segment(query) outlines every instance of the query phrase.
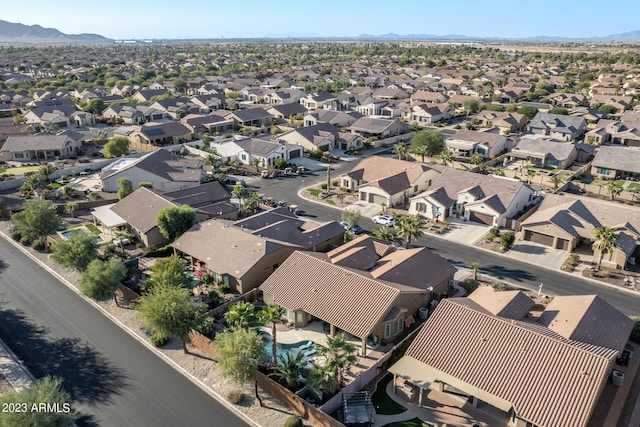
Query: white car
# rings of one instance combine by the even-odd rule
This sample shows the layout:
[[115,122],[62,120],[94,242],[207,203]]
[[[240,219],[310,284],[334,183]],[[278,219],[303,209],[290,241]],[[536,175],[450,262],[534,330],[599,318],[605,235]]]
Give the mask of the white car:
[[385,225],[391,227],[395,226],[395,219],[390,215],[380,215],[372,217],[372,221],[376,224]]

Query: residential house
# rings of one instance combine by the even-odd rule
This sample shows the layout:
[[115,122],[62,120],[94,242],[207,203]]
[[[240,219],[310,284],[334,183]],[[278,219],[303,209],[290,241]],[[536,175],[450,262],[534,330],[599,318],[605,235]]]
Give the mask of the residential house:
[[515,147],[510,150],[509,155],[512,159],[519,159],[537,167],[559,169],[567,169],[572,166],[578,155],[576,144],[568,142],[562,142],[528,138],[520,138]]
[[605,255],[602,261],[604,265],[622,268],[640,258],[640,250],[638,244],[640,237],[640,214],[636,208],[596,199],[575,197],[567,194],[563,195],[547,194],[535,213],[522,222],[519,236],[526,241],[530,241],[571,252],[578,246],[583,245],[590,249],[592,243],[594,230],[601,226],[607,226],[613,228],[620,235],[612,252]]
[[224,118],[233,120],[237,128],[244,127],[252,127],[259,128],[271,126],[274,119],[272,115],[267,112],[264,108],[258,107],[254,108],[236,110],[232,112],[225,113]]
[[316,125],[298,128],[277,136],[281,140],[285,141],[290,144],[298,145],[303,147],[305,151],[312,151],[317,149],[324,152],[333,150],[337,146],[338,138],[338,129],[334,126],[327,123],[322,123]]
[[446,168],[434,182],[428,190],[411,198],[409,210],[409,214],[417,214],[432,220],[441,221],[452,216],[494,227],[513,227],[512,218],[536,202],[533,189],[520,181],[503,177],[483,175],[451,168]]
[[448,97],[443,94],[439,92],[435,92],[422,90],[418,90],[411,95],[410,99],[412,104],[429,103],[433,103],[440,104],[448,102]]
[[81,147],[81,143],[66,135],[37,134],[39,135],[13,135],[9,136],[0,149],[0,153],[3,161],[13,160],[38,161],[42,160],[47,161],[51,161],[59,159],[64,159],[76,154],[78,149]]
[[246,165],[252,165],[256,158],[260,167],[265,168],[275,166],[277,158],[288,160],[287,149],[286,145],[276,140],[270,138],[266,139],[258,138],[244,138],[232,141],[239,149],[236,155],[238,161]]
[[352,133],[356,133],[360,135],[364,138],[376,138],[378,141],[384,139],[405,134],[409,132],[409,126],[405,123],[403,123],[396,119],[386,118],[379,118],[364,116],[352,124],[349,129]]
[[403,111],[402,118],[406,121],[420,125],[425,125],[434,123],[451,118],[453,114],[453,109],[447,104],[431,104],[421,103],[423,104],[412,105]]
[[193,135],[200,134],[207,132],[212,135],[216,134],[232,133],[236,125],[232,119],[226,119],[217,115],[189,114],[180,120],[180,123],[184,125]]
[[[384,116],[384,109],[390,105],[390,101],[382,99],[367,98],[369,99],[364,100],[360,105],[356,107],[356,111],[361,114],[365,116]],[[390,116],[392,114],[387,114]]]
[[595,128],[585,134],[585,142],[595,145],[608,144],[618,144],[637,147],[640,146],[640,122],[620,121],[615,120],[601,119],[598,123]]
[[264,237],[295,244],[303,250],[315,252],[321,252],[340,245],[344,242],[344,228],[335,221],[320,223],[314,221],[302,220],[295,215],[286,207],[279,207],[258,213],[244,219],[236,221],[233,225],[242,229],[249,230],[254,234]]
[[330,107],[332,103],[336,98],[331,94],[327,92],[316,93],[310,94],[305,97],[301,98],[299,102],[306,108],[309,110],[318,109],[331,109]]
[[595,107],[599,107],[603,105],[610,105],[616,108],[618,112],[622,112],[626,110],[631,110],[634,104],[633,98],[632,96],[614,95],[609,95],[602,94],[598,95],[594,95],[591,97],[590,106]]
[[137,126],[131,126],[126,134],[130,141],[158,146],[160,145],[175,144],[191,140],[193,136],[189,128],[181,123],[172,121],[165,121],[161,122],[150,122]]
[[296,251],[260,286],[265,302],[283,307],[289,320],[297,327],[304,327],[315,318],[330,324],[330,334],[334,335],[337,328],[362,340],[360,355],[366,356],[368,340],[392,342],[408,327],[415,323],[419,308],[426,306],[434,295],[446,294],[453,281],[456,269],[443,258],[424,248],[415,248],[401,251],[386,242],[366,236],[361,236],[325,254]]
[[279,119],[289,120],[297,116],[302,116],[307,113],[307,109],[299,103],[290,103],[286,104],[275,104],[265,110],[272,116]]
[[108,166],[102,169],[100,176],[103,192],[118,192],[118,181],[121,177],[130,180],[134,189],[139,187],[141,182],[151,183],[152,188],[162,191],[174,191],[200,185],[204,177],[203,164],[201,160],[182,157],[179,154],[162,149],[145,154],[140,158],[126,157],[118,159]]
[[458,157],[469,157],[476,152],[481,155],[486,159],[500,155],[504,151],[508,148],[508,141],[507,137],[498,133],[490,131],[474,131],[461,129],[445,141],[446,147]]
[[[393,388],[404,381],[417,389],[417,403],[421,407],[430,387],[442,392],[450,391],[466,397],[473,406],[488,405],[504,412],[510,426],[587,427],[599,400],[611,377],[616,359],[625,346],[633,327],[633,321],[595,295],[560,296],[553,299],[536,322],[536,317],[527,317],[534,302],[518,291],[503,292],[486,290],[466,298],[453,298],[442,300],[408,348],[404,356],[388,370],[394,375]],[[498,358],[509,363],[494,363]]]
[[591,170],[591,174],[595,176],[604,177],[608,179],[629,179],[636,180],[640,179],[640,148],[636,147],[614,146],[600,146],[597,151],[593,160]]
[[556,139],[567,141],[575,140],[581,137],[586,131],[586,122],[584,118],[571,116],[539,112],[529,123],[526,128],[528,133],[549,136]]
[[346,128],[352,125],[357,120],[364,116],[360,113],[352,111],[316,110],[310,112],[304,116],[304,126],[310,126],[322,123],[328,123],[337,127],[338,128]]
[[409,94],[402,89],[396,88],[385,87],[381,88],[375,90],[372,95],[372,99],[389,100],[394,100],[409,99]]
[[138,90],[132,95],[132,99],[138,102],[142,103],[146,103],[151,101],[155,97],[159,97],[164,95],[168,91],[164,89],[142,89]]
[[196,223],[213,218],[235,219],[237,215],[237,209],[229,203],[231,196],[219,182],[212,182],[198,186],[170,192],[162,192],[155,190],[141,187],[115,204],[107,205],[109,212],[102,208],[92,212],[95,219],[99,224],[104,226],[110,222],[110,217],[115,215],[119,220],[116,224],[125,223],[131,232],[147,247],[152,246],[160,247],[170,243],[161,233],[157,225],[157,216],[162,209],[184,205],[192,206],[196,213]]
[[554,93],[548,96],[549,101],[556,106],[565,108],[569,109],[573,109],[579,107],[587,106],[588,104],[586,96],[581,94],[558,92],[560,93]]
[[340,177],[340,186],[353,191],[358,191],[358,200],[374,203],[383,204],[389,207],[403,205],[408,201],[409,197],[426,190],[437,178],[439,173],[426,165],[416,162],[410,162],[402,160],[373,156],[362,160],[349,172]]
[[302,98],[306,96],[306,95],[303,91],[295,89],[284,89],[266,94],[264,98],[265,103],[273,105],[280,105],[294,103],[299,103]]
[[505,134],[518,133],[524,130],[528,121],[527,117],[522,114],[505,112],[496,112],[484,110],[470,117],[474,120],[477,120],[481,126],[491,128],[496,127],[500,129],[501,133]]
[[173,247],[179,252],[193,258],[195,263],[202,265],[215,279],[219,283],[227,285],[235,292],[243,294],[256,288],[268,278],[273,272],[277,270],[290,254],[300,247],[291,243],[257,235],[253,231],[233,226],[231,222],[214,219],[196,224],[173,243]]

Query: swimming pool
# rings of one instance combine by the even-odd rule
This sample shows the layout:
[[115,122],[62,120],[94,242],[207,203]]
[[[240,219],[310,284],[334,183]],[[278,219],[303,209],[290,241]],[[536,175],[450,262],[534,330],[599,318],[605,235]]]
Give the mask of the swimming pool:
[[[64,230],[57,233],[65,240],[68,240],[69,238],[73,233],[84,232],[88,234],[92,234],[91,233],[86,227],[82,226],[83,227],[78,227]],[[103,241],[100,236],[96,236],[96,240],[98,244],[103,243]]]
[[[300,342],[289,344],[276,343],[276,353],[278,358],[286,353],[293,353],[292,355],[299,352],[303,352],[306,358],[313,357],[316,353],[316,349],[314,343],[310,341],[300,341]],[[266,334],[263,338],[265,342],[264,351],[266,356],[270,358],[272,354],[272,342],[271,335]]]

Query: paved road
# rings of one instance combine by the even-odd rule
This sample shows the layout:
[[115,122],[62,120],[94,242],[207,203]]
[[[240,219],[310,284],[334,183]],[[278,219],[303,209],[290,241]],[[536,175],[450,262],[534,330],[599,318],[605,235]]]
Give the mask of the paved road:
[[5,301],[0,310],[0,336],[37,378],[48,374],[64,377],[64,388],[72,395],[72,405],[84,415],[78,426],[214,426],[244,426],[249,425],[231,412],[114,324],[100,312],[82,299],[6,241],[0,237],[0,289]]
[[[469,267],[472,262],[480,262],[481,272],[505,281],[511,282],[536,291],[543,282],[543,292],[553,295],[588,294],[597,294],[622,311],[631,315],[640,315],[640,295],[598,284],[591,281],[498,255],[490,252],[431,236],[427,236],[417,240],[415,244],[426,246],[447,259],[456,266]],[[287,200],[291,204],[296,204],[301,209],[311,215],[311,219],[322,221],[335,220],[340,221],[341,215],[340,210],[298,197],[298,189],[319,181],[323,182],[326,178],[322,172],[314,176],[284,178],[277,180],[265,180],[256,183],[261,187],[258,191],[279,199]],[[355,164],[342,162],[336,165],[332,176],[336,178],[342,173],[351,169]],[[365,230],[371,230],[374,226],[370,219],[362,218],[359,223]]]

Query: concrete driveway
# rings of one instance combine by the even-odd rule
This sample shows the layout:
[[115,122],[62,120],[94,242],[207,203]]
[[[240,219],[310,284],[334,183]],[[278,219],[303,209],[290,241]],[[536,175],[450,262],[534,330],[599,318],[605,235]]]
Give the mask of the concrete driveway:
[[348,209],[353,210],[357,209],[360,213],[362,217],[370,218],[377,215],[381,214],[382,208],[380,204],[366,202],[364,201],[358,201],[345,207],[344,210]]
[[569,255],[567,251],[559,249],[555,249],[544,245],[528,241],[517,240],[511,249],[504,253],[504,256],[512,258],[521,261],[541,266],[552,269],[560,269],[560,268]]
[[440,236],[446,240],[451,240],[459,243],[471,245],[475,244],[479,240],[489,231],[490,227],[484,224],[477,223],[475,222],[463,221],[457,218],[447,218],[451,225],[450,227],[450,231]]

